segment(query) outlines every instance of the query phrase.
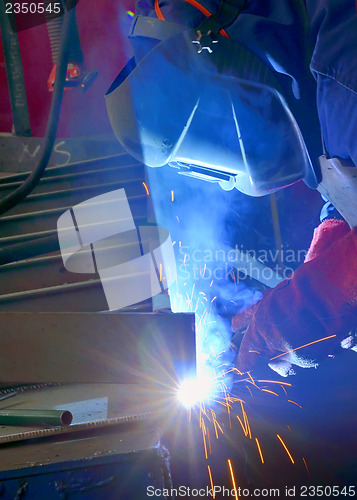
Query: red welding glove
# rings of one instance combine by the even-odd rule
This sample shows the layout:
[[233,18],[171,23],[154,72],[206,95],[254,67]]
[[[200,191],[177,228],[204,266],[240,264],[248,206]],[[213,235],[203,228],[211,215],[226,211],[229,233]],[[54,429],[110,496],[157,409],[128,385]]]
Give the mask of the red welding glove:
[[[273,289],[266,292],[264,298],[248,312],[243,313],[248,320],[249,324],[243,337],[237,361],[238,368],[242,371],[250,371],[261,357],[267,360],[271,368],[283,376],[293,373],[292,364],[303,367],[316,367],[320,359],[333,351],[357,324],[357,229],[350,230],[348,224],[341,220],[325,220],[316,230],[304,264],[294,273],[293,277],[283,282]],[[232,322],[233,331],[241,331],[244,321],[241,315],[237,315]],[[331,337],[325,340],[320,339]]]

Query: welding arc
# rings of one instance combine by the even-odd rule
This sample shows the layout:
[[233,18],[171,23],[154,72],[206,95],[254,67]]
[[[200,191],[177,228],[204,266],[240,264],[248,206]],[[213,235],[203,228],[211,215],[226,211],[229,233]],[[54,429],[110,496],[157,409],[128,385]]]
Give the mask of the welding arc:
[[71,32],[73,31],[76,0],[68,0],[68,6],[64,16],[61,45],[52,99],[43,146],[42,155],[37,166],[23,183],[15,190],[0,201],[0,216],[23,200],[34,188],[37,184],[47,166],[50,159],[56,136],[65,84],[71,44]]

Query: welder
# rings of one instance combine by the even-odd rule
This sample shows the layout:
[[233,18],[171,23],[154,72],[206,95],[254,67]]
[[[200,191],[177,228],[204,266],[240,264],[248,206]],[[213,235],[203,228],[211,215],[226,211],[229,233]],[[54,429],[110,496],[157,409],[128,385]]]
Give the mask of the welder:
[[322,216],[325,220],[317,230],[305,264],[296,271],[293,277],[267,293],[253,309],[233,319],[233,331],[245,331],[237,364],[243,371],[252,369],[257,359],[264,358],[281,376],[291,373],[291,365],[316,366],[320,359],[343,341],[345,347],[354,347],[354,338],[349,334],[357,325],[357,232],[357,182],[354,168],[357,163],[357,16],[355,0],[167,0],[137,0],[136,15],[130,35],[135,56],[120,73],[107,93],[107,107],[114,131],[125,149],[152,168],[169,164],[182,174],[218,182],[223,189],[236,188],[249,195],[258,196],[270,193],[301,180],[324,195],[328,202]]

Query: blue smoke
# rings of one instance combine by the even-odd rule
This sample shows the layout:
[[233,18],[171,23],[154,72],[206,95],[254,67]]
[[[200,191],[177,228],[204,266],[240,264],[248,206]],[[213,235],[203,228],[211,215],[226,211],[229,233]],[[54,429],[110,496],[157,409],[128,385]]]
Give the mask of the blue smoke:
[[235,237],[238,227],[232,228],[231,219],[234,205],[239,201],[241,214],[250,209],[248,198],[236,191],[228,192],[224,191],[216,184],[185,177],[177,174],[176,170],[169,167],[147,169],[150,191],[156,222],[169,230],[174,244],[178,277],[176,285],[170,288],[171,307],[173,312],[196,312],[197,373],[209,367],[219,377],[229,368],[236,354],[231,345],[231,336],[230,319],[232,315],[247,308],[262,298],[261,293],[242,282],[237,283],[228,258],[228,252],[235,244],[231,239]]

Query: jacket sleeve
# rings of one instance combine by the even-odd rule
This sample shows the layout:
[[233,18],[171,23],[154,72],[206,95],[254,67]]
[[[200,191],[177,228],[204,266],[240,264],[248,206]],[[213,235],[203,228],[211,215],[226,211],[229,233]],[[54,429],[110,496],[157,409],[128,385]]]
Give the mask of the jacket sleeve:
[[238,357],[238,368],[246,372],[253,368],[259,357],[264,357],[271,365],[285,359],[300,366],[315,366],[321,358],[331,353],[357,324],[357,229],[350,230],[345,221],[329,220],[322,223],[316,231],[315,236],[307,256],[308,260],[296,271],[291,279],[285,281],[267,293],[258,305],[243,339]]

